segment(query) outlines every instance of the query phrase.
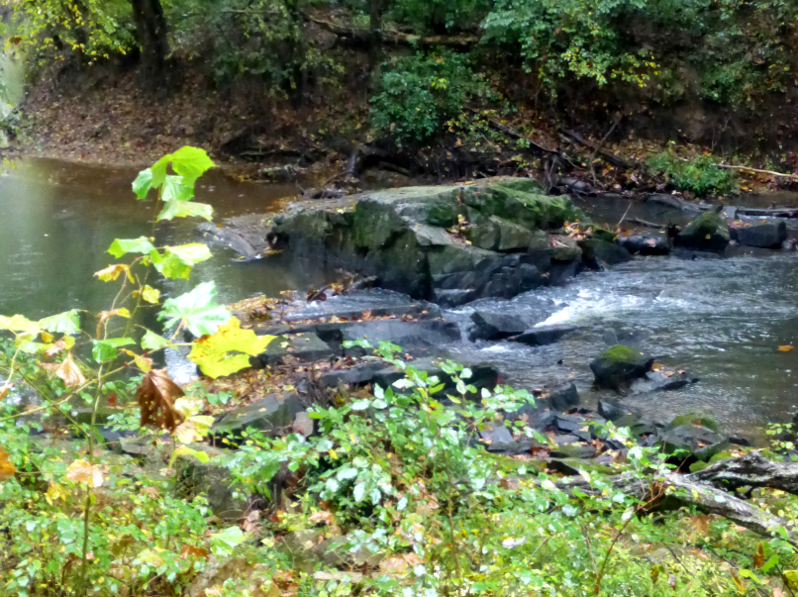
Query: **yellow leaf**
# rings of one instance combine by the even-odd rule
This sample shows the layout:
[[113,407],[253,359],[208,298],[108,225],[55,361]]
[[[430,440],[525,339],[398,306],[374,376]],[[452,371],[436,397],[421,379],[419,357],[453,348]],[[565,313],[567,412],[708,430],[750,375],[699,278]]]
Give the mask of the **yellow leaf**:
[[793,350],[795,346],[791,345],[780,345],[778,348],[779,352],[789,352]]
[[214,379],[235,373],[250,366],[250,357],[257,356],[265,351],[267,346],[275,338],[271,336],[258,336],[251,330],[242,330],[240,321],[234,317],[218,329],[213,335],[204,336],[196,340],[188,357],[199,366],[204,374]]
[[134,292],[134,296],[139,296],[146,302],[152,304],[158,304],[161,292],[159,290],[148,285],[146,285],[139,290]]
[[126,264],[115,264],[107,267],[94,273],[94,276],[98,277],[101,281],[116,281],[122,273],[125,273],[131,283],[135,281],[130,271],[130,266]]
[[153,360],[149,358],[135,353],[131,351],[126,349],[122,349],[122,352],[132,357],[137,367],[144,373],[148,373],[152,370]]
[[85,484],[92,488],[96,488],[102,486],[104,478],[99,467],[92,465],[83,459],[79,459],[72,462],[67,469],[66,479]]
[[759,542],[757,550],[754,556],[753,561],[754,567],[760,569],[764,566],[765,562],[764,546],[763,542]]
[[338,456],[335,450],[334,449],[330,449],[332,450],[329,450],[329,456],[334,460],[338,460]]
[[8,459],[8,454],[0,447],[0,481],[8,480],[14,476],[16,472],[15,466]]
[[179,425],[175,431],[174,435],[177,440],[184,444],[188,444],[200,442],[204,440],[214,421],[214,417],[210,416],[193,416],[188,418],[185,422]]

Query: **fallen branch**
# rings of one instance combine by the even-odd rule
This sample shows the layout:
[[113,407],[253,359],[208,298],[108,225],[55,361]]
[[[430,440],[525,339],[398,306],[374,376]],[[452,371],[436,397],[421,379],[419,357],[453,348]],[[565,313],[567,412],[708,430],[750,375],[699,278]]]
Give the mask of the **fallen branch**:
[[589,158],[589,163],[590,171],[594,184],[598,186],[598,182],[595,174],[594,161],[597,154],[602,148],[604,144],[620,122],[622,118],[621,114],[616,114],[616,116],[611,127],[605,135],[594,149]]
[[[392,31],[382,31],[381,36],[384,44],[393,45],[426,46],[468,47],[474,45],[479,41],[479,37],[471,36],[447,35],[421,36]],[[334,22],[317,18],[307,14],[303,14],[304,19],[315,24],[336,35],[365,44],[370,44],[372,39],[372,32],[367,29],[343,26]]]
[[793,174],[789,174],[766,170],[743,166],[731,165],[721,163],[716,166],[723,169],[735,170],[760,174],[764,174],[773,176],[798,180],[798,175]]
[[751,452],[738,458],[723,460],[712,465],[703,470],[687,476],[698,482],[709,483],[716,487],[728,490],[733,490],[744,487],[762,487],[780,490],[793,495],[798,495],[798,464],[792,464],[778,463],[767,459],[758,452]]
[[659,224],[635,217],[636,218],[630,218],[629,221],[649,228],[656,229],[667,229],[669,225],[663,224]]
[[628,161],[602,149],[601,146],[583,138],[580,134],[560,127],[559,132],[568,139],[579,144],[594,150],[594,153],[600,156],[609,163],[619,168],[630,169],[636,166]]
[[[528,143],[530,147],[542,153],[561,156],[561,151],[549,149],[537,143],[528,137],[522,134],[513,128],[503,124],[494,118],[487,118],[490,125],[494,128],[504,133],[513,138],[522,140]],[[467,108],[473,113],[479,116],[485,116],[477,110],[473,108]]]

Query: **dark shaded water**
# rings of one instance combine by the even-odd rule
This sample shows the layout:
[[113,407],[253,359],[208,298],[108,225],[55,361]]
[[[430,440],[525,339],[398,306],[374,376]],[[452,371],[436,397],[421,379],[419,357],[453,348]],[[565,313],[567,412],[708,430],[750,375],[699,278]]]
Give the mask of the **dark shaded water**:
[[[698,384],[681,390],[625,399],[654,417],[666,421],[679,412],[694,410],[712,413],[727,429],[750,433],[767,421],[787,419],[798,405],[798,350],[780,353],[777,347],[798,341],[798,254],[764,252],[730,259],[685,261],[677,258],[643,258],[606,272],[584,273],[565,286],[538,290],[508,301],[486,300],[478,306],[516,314],[530,323],[568,323],[580,329],[553,346],[531,348],[505,342],[486,344],[463,343],[452,355],[495,362],[506,374],[508,382],[535,388],[574,378],[588,404],[599,396],[590,390],[589,360],[606,346],[606,332],[633,333],[642,347],[659,356],[664,365],[687,369],[702,379]],[[96,311],[107,305],[115,288],[92,279],[92,273],[114,261],[105,251],[114,238],[148,234],[152,206],[135,200],[129,186],[137,171],[124,168],[95,168],[44,160],[28,160],[0,178],[0,314],[23,313],[31,319],[77,307]],[[168,294],[179,293],[204,280],[215,280],[221,301],[230,302],[260,293],[276,296],[283,289],[304,289],[321,281],[310,267],[283,267],[277,262],[236,263],[229,252],[219,250],[213,259],[196,267],[190,283],[170,283],[162,289]],[[295,194],[295,188],[240,183],[217,171],[202,179],[197,197],[216,206],[217,219],[277,209],[280,198]],[[182,220],[162,228],[163,242],[195,242],[195,220]],[[629,205],[626,200],[589,205],[594,218],[616,224]],[[384,292],[376,297],[338,297],[337,306],[367,308],[392,299]],[[626,217],[656,218],[659,207],[636,206]],[[467,326],[473,305],[449,314]]]

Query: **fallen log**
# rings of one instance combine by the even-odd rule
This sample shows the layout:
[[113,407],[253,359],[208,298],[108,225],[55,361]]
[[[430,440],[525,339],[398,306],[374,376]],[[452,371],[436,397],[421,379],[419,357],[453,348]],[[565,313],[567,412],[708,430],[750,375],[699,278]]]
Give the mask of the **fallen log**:
[[[647,506],[644,511],[671,510],[687,506],[696,507],[704,513],[719,515],[761,535],[769,537],[783,528],[782,536],[794,546],[798,548],[798,535],[789,529],[788,522],[728,492],[745,487],[755,487],[776,489],[798,495],[798,464],[782,464],[770,461],[754,451],[741,457],[721,461],[699,472],[685,475],[675,473],[647,481],[627,475],[606,479],[613,489],[634,497]],[[584,479],[575,477],[558,483],[558,488],[576,497],[580,494],[595,495],[601,492],[588,484]]]
[[[422,36],[393,31],[381,31],[381,38],[383,43],[389,45],[406,45],[415,47],[442,46],[466,48],[475,45],[479,40],[477,36],[459,35],[442,35]],[[331,21],[318,18],[308,14],[303,14],[303,18],[340,37],[346,38],[367,45],[371,44],[373,37],[371,30],[362,28],[348,27]]]
[[[635,167],[635,165],[627,161],[622,158],[602,149],[600,145],[588,140],[584,139],[580,134],[563,128],[558,128],[559,132],[568,139],[579,144],[594,150],[594,154],[601,156],[605,161],[619,168],[628,169]],[[603,145],[603,140],[601,144]]]

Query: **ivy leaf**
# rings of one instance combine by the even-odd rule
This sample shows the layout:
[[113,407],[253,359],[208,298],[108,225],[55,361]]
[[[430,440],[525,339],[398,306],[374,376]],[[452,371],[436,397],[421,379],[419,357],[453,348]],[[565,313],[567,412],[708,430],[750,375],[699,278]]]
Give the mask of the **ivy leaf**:
[[166,319],[166,328],[173,328],[180,322],[193,334],[197,337],[215,333],[220,326],[228,323],[232,316],[226,308],[216,304],[213,300],[216,292],[214,282],[207,282],[199,285],[193,290],[178,297],[165,300],[162,312],[157,317],[161,320]]
[[232,316],[227,323],[219,328],[213,335],[204,336],[195,341],[188,357],[199,366],[204,374],[214,379],[232,374],[250,366],[250,356],[254,357],[264,352],[269,343],[276,337],[272,336],[258,336],[251,330],[242,330],[238,319]]
[[165,338],[147,329],[141,341],[141,348],[147,351],[155,351],[168,345],[169,341]]
[[208,204],[183,201],[171,201],[166,204],[157,217],[157,221],[170,220],[180,217],[201,217],[208,221],[212,220],[213,214],[213,207]]
[[191,271],[194,265],[208,259],[212,256],[207,246],[201,243],[191,243],[191,244],[169,247],[165,247],[162,253],[153,249],[150,253],[150,258],[156,270],[167,278],[176,279],[181,278],[188,279]]
[[161,190],[161,197],[163,201],[168,202],[176,201],[189,202],[194,196],[194,192],[193,185],[186,185],[182,176],[166,175]]
[[128,253],[133,253],[144,254],[152,252],[155,248],[148,238],[143,236],[135,239],[115,239],[109,248],[107,252],[116,258],[119,258]]
[[150,167],[138,173],[137,177],[132,184],[132,188],[138,199],[141,200],[145,199],[153,186],[153,171]]
[[96,272],[92,275],[97,276],[100,281],[114,281],[118,279],[120,275],[125,274],[130,282],[134,282],[134,278],[130,272],[130,266],[126,264],[114,264]]
[[52,333],[59,333],[69,335],[80,333],[79,310],[71,310],[66,312],[48,317],[40,320],[38,324],[41,328]]
[[136,344],[132,338],[114,338],[103,340],[97,340],[93,341],[92,356],[96,362],[100,363],[117,358],[118,352],[118,348]]

